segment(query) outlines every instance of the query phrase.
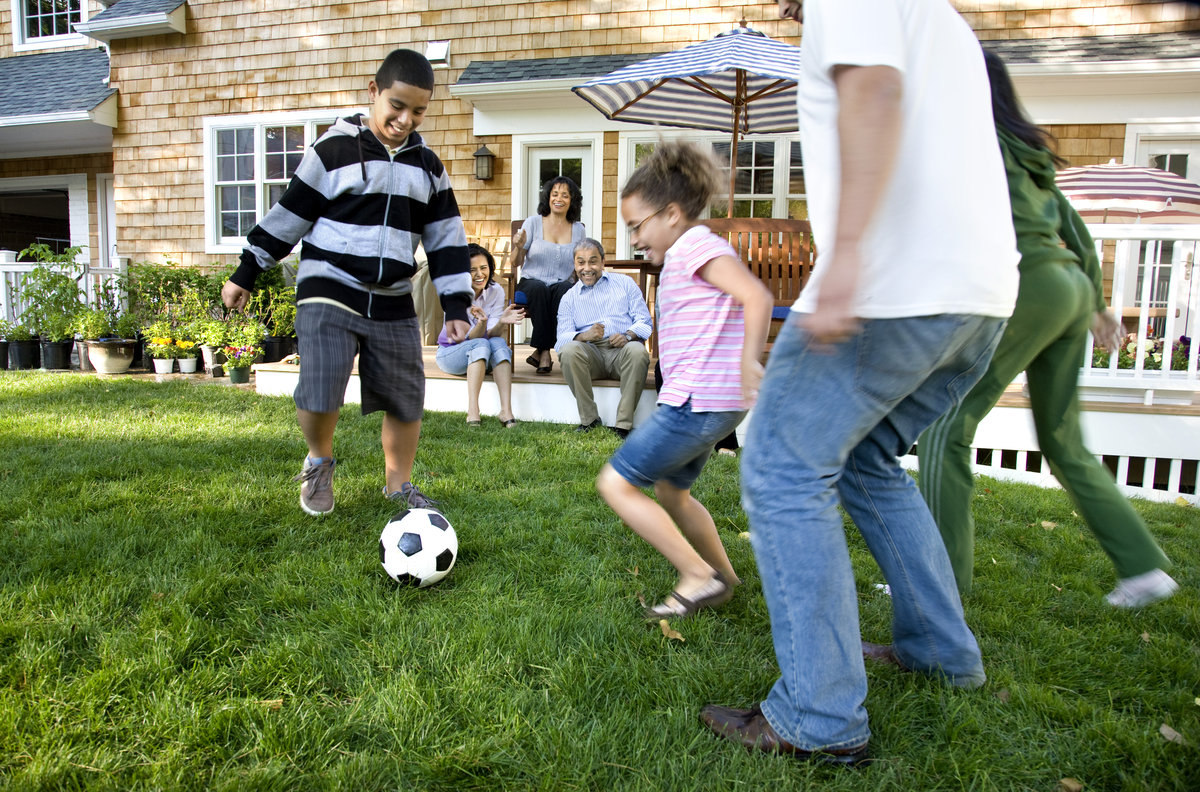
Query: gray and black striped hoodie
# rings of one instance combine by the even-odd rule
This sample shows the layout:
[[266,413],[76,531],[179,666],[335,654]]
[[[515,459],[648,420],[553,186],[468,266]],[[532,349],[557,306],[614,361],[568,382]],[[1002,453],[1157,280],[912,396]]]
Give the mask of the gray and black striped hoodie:
[[465,319],[472,295],[464,227],[445,167],[414,130],[393,158],[367,127],[360,115],[339,120],[308,149],[280,200],[249,233],[241,261],[230,280],[251,291],[259,273],[283,260],[299,241],[303,242],[297,280],[297,302],[332,302],[370,319],[389,320],[414,317],[410,278],[415,274],[414,251],[422,242],[429,261],[429,271],[448,319]]

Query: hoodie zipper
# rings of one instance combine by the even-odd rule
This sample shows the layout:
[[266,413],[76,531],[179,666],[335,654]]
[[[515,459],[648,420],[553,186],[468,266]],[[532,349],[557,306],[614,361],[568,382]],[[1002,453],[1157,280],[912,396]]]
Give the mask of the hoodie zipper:
[[[388,228],[388,218],[390,214],[390,206],[393,196],[395,169],[389,166],[395,163],[395,157],[399,156],[400,150],[394,155],[389,157],[388,182],[384,216],[380,225],[378,274],[377,283],[381,284],[386,250],[386,240]],[[370,319],[373,305],[374,290],[369,288],[367,314]]]

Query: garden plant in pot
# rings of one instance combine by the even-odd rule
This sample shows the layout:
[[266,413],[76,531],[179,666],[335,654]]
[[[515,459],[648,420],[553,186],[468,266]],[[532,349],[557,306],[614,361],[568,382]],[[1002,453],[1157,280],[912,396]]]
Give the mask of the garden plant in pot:
[[12,329],[12,324],[4,319],[0,318],[0,370],[5,370],[8,368],[9,351],[9,334]]
[[40,344],[34,332],[27,326],[19,323],[10,325],[5,334],[8,341],[11,369],[34,369],[40,367]]
[[[263,341],[263,362],[276,362],[296,351],[295,323],[296,313],[296,297],[295,286],[284,284],[281,269],[267,271],[258,281],[258,289],[252,297],[248,310],[257,316],[267,329],[267,334]],[[264,283],[264,279],[276,281]]]
[[47,245],[40,243],[28,247],[19,254],[20,259],[34,259],[39,263],[21,280],[20,299],[25,306],[21,318],[41,339],[43,364],[46,369],[70,369],[70,358],[78,316],[84,307],[81,301],[83,294],[74,275],[75,261],[81,249],[73,246],[60,254],[56,253]]
[[138,344],[137,339],[137,323],[133,316],[121,311],[120,288],[118,284],[110,282],[97,291],[95,307],[83,309],[78,318],[76,330],[82,341],[80,348],[81,361],[86,358],[99,374],[118,374],[126,372],[132,364]]
[[249,382],[250,367],[263,352],[262,341],[266,333],[266,327],[256,319],[245,314],[231,316],[227,329],[227,343],[222,349],[226,359],[225,367],[233,384],[244,384]]
[[109,312],[101,308],[91,308],[83,310],[77,321],[77,331],[83,340],[82,343],[88,359],[95,370],[101,374],[118,374],[125,373],[132,363],[137,342],[128,317],[115,317]]
[[198,355],[199,349],[195,341],[185,338],[176,338],[174,342],[177,349],[177,363],[180,373],[188,374],[197,372]]
[[[197,355],[203,354],[204,370],[213,372],[215,351],[224,344],[225,323],[214,314],[223,313],[224,307],[217,309],[207,296],[193,290],[185,294],[178,305],[172,306],[174,337],[183,354],[178,358],[181,373],[193,373],[197,368]],[[212,376],[221,376],[220,371]]]
[[144,327],[141,332],[147,339],[146,350],[153,363],[155,374],[167,374],[173,371],[176,359],[180,353],[179,347],[175,343],[169,321],[164,319],[160,319]]
[[225,359],[222,349],[226,345],[227,328],[226,323],[219,319],[209,318],[198,323],[195,332],[203,357],[205,369],[209,372],[212,377],[220,377],[224,375],[223,366]]

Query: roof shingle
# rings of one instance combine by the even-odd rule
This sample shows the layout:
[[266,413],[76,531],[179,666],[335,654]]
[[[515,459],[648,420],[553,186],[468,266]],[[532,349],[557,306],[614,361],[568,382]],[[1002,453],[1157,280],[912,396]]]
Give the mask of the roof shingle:
[[185,4],[186,0],[120,0],[100,13],[89,18],[89,22],[101,21],[106,22],[119,18],[138,16],[155,13],[168,13]]
[[[1200,31],[1116,36],[1092,36],[997,40],[983,41],[983,46],[995,52],[1010,64],[1092,63],[1190,58],[1200,58]],[[603,75],[630,64],[653,57],[657,53],[602,55],[519,60],[471,61],[456,84],[476,84],[534,80],[575,78],[582,81]]]
[[109,61],[106,51],[99,48],[13,56],[0,59],[0,117],[35,115],[54,113],[90,111],[117,90],[108,85]]

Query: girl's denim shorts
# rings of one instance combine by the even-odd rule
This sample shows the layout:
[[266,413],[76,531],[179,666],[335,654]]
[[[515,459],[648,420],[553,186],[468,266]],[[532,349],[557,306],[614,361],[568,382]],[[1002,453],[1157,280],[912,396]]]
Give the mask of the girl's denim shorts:
[[712,412],[692,412],[690,401],[681,406],[659,405],[649,420],[634,430],[609,461],[612,467],[629,483],[640,488],[650,487],[661,480],[678,489],[690,490],[703,468],[717,441],[729,434],[743,419],[746,411]]

